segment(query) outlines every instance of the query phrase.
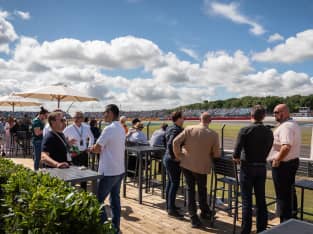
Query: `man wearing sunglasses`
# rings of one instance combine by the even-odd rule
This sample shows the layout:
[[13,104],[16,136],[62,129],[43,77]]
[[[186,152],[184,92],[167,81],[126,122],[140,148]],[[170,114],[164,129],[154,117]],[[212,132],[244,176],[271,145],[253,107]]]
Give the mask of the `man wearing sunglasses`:
[[[125,154],[125,131],[119,121],[119,108],[114,104],[110,104],[105,107],[104,116],[104,121],[109,124],[103,129],[101,134],[96,143],[92,146],[91,151],[95,153],[100,153],[100,157],[98,173],[104,176],[99,183],[97,196],[100,203],[103,203],[109,194],[110,196],[110,205],[112,212],[112,223],[116,230],[116,233],[120,233],[120,223],[121,209],[120,192],[121,182],[124,177],[125,169],[124,152]],[[105,222],[107,219],[107,215],[104,207],[102,207],[101,218],[101,222]]]
[[301,132],[298,125],[290,116],[289,109],[286,104],[279,104],[274,109],[275,120],[280,123],[274,132],[274,140],[272,148],[268,158],[272,165],[272,175],[275,188],[278,211],[280,218],[280,222],[283,222],[291,218],[296,215],[297,203],[296,193],[293,185],[295,182],[295,177],[299,164],[299,159],[301,143]]
[[69,166],[67,159],[67,149],[68,145],[63,132],[65,119],[63,117],[63,112],[51,112],[48,117],[48,121],[52,131],[48,131],[46,135],[44,136],[42,144],[41,160],[47,167],[58,168],[68,168]]

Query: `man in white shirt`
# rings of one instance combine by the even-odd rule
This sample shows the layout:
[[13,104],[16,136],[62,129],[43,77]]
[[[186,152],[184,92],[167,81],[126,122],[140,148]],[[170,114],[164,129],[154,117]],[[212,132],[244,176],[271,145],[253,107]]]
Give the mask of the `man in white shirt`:
[[[120,217],[121,213],[120,192],[121,182],[124,176],[125,170],[124,160],[125,146],[125,131],[119,121],[119,110],[117,106],[113,104],[110,104],[105,107],[104,115],[104,119],[108,124],[103,130],[95,145],[92,146],[91,151],[95,153],[100,153],[100,159],[98,173],[104,176],[100,181],[97,194],[99,202],[102,203],[110,193],[110,206],[112,210],[112,222],[118,234],[120,230]],[[108,219],[104,207],[101,214],[101,221],[104,222]]]
[[[83,113],[79,111],[74,113],[74,123],[66,127],[63,132],[68,141],[73,142],[72,147],[74,146],[80,152],[73,152],[72,155],[72,163],[77,166],[88,166],[88,146],[90,147],[93,145],[94,141],[94,137],[89,127],[83,124],[82,123],[84,119]],[[86,182],[82,182],[81,187],[86,190]]]
[[274,109],[274,113],[276,121],[279,122],[279,126],[274,130],[274,140],[272,148],[268,158],[272,165],[272,175],[275,188],[278,211],[280,218],[280,222],[283,222],[291,218],[296,215],[297,203],[296,193],[293,185],[295,182],[295,177],[299,164],[299,159],[301,143],[301,132],[298,125],[290,116],[288,106],[285,104],[279,104]]

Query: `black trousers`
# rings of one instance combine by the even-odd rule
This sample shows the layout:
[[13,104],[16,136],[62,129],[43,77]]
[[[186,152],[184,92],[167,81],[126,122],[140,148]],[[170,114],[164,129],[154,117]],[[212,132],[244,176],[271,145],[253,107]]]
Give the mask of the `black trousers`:
[[207,202],[207,174],[202,174],[196,173],[184,168],[182,168],[183,173],[185,177],[187,188],[187,201],[188,209],[190,217],[193,217],[197,215],[197,209],[195,195],[195,186],[197,183],[198,189],[199,202],[201,213],[206,214],[210,212],[210,210],[209,206]]
[[[73,165],[78,166],[84,166],[88,167],[88,153],[85,151],[81,151],[83,152],[79,152],[81,153],[75,157],[72,158],[72,161]],[[86,192],[87,186],[87,182],[81,182],[80,184],[81,188],[83,188]]]
[[297,215],[297,201],[296,192],[294,187],[295,179],[296,172],[299,166],[299,159],[296,159],[285,162],[280,162],[279,167],[272,167],[272,175],[275,188],[276,196],[277,203],[278,213],[280,217],[280,222],[283,222]]
[[265,195],[266,168],[266,166],[247,166],[241,165],[240,176],[240,182],[242,198],[242,234],[248,234],[251,232],[252,224],[252,193],[254,189],[256,201],[256,209],[257,207],[256,220],[257,232],[260,232],[266,229],[267,225],[268,217]]

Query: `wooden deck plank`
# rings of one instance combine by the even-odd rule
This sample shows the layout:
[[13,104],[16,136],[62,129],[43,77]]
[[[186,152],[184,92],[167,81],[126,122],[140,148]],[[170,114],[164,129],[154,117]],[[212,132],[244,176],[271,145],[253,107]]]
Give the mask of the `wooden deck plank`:
[[[123,234],[154,234],[163,233],[167,234],[174,233],[180,234],[193,233],[197,234],[210,233],[232,233],[232,223],[233,219],[227,215],[227,213],[220,211],[217,214],[217,220],[212,228],[207,221],[203,222],[204,226],[202,229],[191,229],[190,220],[185,207],[183,207],[183,201],[182,196],[179,196],[178,202],[178,206],[181,207],[186,214],[183,220],[179,220],[168,216],[165,210],[165,201],[161,198],[159,189],[155,189],[155,194],[148,193],[143,192],[143,203],[141,206],[138,202],[138,189],[130,185],[127,185],[127,197],[124,199],[121,192],[122,213],[121,222],[121,229]],[[22,164],[29,168],[33,169],[33,163],[32,159],[25,159],[13,158],[14,163]],[[279,222],[279,218],[275,218],[269,221],[269,226],[277,225]],[[237,231],[239,234],[240,228],[240,219],[237,223]],[[255,233],[255,219],[253,225],[253,233]],[[105,204],[109,204],[107,200]],[[109,212],[109,208],[107,205],[107,209]]]

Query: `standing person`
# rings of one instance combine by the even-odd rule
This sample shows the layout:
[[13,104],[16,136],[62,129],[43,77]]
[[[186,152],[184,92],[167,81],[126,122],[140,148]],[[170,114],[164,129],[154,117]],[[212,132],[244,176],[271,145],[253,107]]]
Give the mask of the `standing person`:
[[295,179],[296,172],[299,166],[299,159],[301,143],[301,132],[298,125],[290,116],[289,109],[286,104],[279,104],[274,109],[275,120],[280,123],[274,132],[274,142],[268,159],[272,165],[272,174],[276,195],[276,199],[281,223],[295,216],[297,212],[297,203],[296,192],[293,186]]
[[89,121],[89,117],[84,117],[84,120],[82,124],[86,125],[86,126],[90,127]]
[[252,190],[254,190],[257,210],[256,219],[257,232],[260,232],[266,229],[267,225],[268,217],[265,195],[266,169],[266,159],[271,149],[273,142],[273,133],[268,127],[264,126],[262,121],[265,117],[265,110],[260,104],[253,107],[251,114],[251,120],[252,124],[244,128],[240,129],[234,151],[233,156],[234,161],[239,164],[240,162],[240,181],[242,200],[242,234],[248,234],[251,232],[252,224]]
[[5,156],[4,144],[5,128],[4,129],[5,123],[3,118],[0,118],[0,136],[1,146],[0,144],[1,150],[1,156]]
[[[98,192],[97,196],[100,203],[103,203],[110,193],[110,206],[112,210],[112,222],[118,234],[120,230],[121,203],[120,202],[120,192],[121,182],[124,176],[125,170],[124,158],[125,148],[125,132],[119,121],[119,110],[117,106],[113,104],[110,104],[105,107],[104,116],[104,121],[110,124],[105,127],[95,145],[92,146],[91,151],[95,153],[100,153],[100,159],[98,173],[104,176],[99,183]],[[103,222],[107,220],[107,216],[104,207],[101,214],[101,221]]]
[[9,116],[6,121],[4,126],[5,132],[5,146],[4,144],[5,154],[6,154],[10,155],[11,151],[10,150],[12,142],[11,143],[12,139],[11,134],[11,129],[14,127],[15,123],[14,118],[11,116]]
[[168,176],[168,181],[166,185],[166,206],[168,213],[168,215],[174,217],[178,218],[182,218],[184,216],[178,212],[175,203],[177,191],[179,187],[181,170],[179,163],[176,159],[173,150],[173,141],[177,135],[183,131],[183,127],[184,119],[181,111],[176,111],[171,114],[171,118],[174,124],[167,128],[165,136],[166,140],[166,149],[165,154],[163,158],[163,163],[166,169],[166,172]]
[[[95,119],[91,119],[89,125],[90,125],[90,129],[94,137],[94,142],[96,142],[99,137],[101,133],[99,126],[98,128],[97,120]],[[97,162],[99,162],[99,154],[95,154],[91,152],[90,154],[91,160],[91,169],[94,170],[95,170],[95,161],[97,157]]]
[[200,124],[186,127],[183,132],[178,135],[174,140],[173,144],[173,148],[176,160],[180,161],[180,165],[186,180],[187,188],[187,201],[189,214],[191,218],[191,224],[193,228],[201,227],[201,223],[197,214],[197,209],[195,195],[195,186],[197,183],[199,201],[201,213],[200,217],[204,219],[211,219],[212,213],[207,202],[207,175],[211,170],[212,159],[215,158],[220,157],[219,142],[218,134],[209,128],[209,123],[212,121],[210,116],[207,112],[203,112],[200,118]]
[[66,121],[63,117],[63,112],[51,112],[48,117],[48,121],[51,128],[44,137],[42,141],[42,146],[41,159],[44,164],[48,167],[57,168],[68,168],[69,166],[67,159],[68,143],[67,145],[66,139],[63,133],[65,126],[65,121]]
[[[83,166],[88,167],[88,144],[90,148],[93,145],[94,141],[94,137],[90,129],[90,125],[83,124],[84,117],[82,112],[78,111],[74,113],[74,123],[66,127],[63,132],[65,136],[68,140],[69,141],[73,142],[73,146],[77,148],[79,152],[77,152],[78,154],[73,157],[72,156],[72,161],[73,165],[79,166]],[[87,182],[83,182],[82,181],[81,186],[85,191],[87,187]]]
[[48,111],[44,107],[40,107],[40,110],[37,116],[32,121],[31,129],[32,131],[32,141],[34,152],[34,169],[36,172],[39,168],[40,161],[41,155],[41,150],[43,135],[43,131],[45,124],[45,120],[47,119]]
[[101,133],[97,123],[97,120],[95,119],[90,120],[90,124],[89,122],[91,132],[92,132],[94,137],[94,141],[96,141],[99,137]]

